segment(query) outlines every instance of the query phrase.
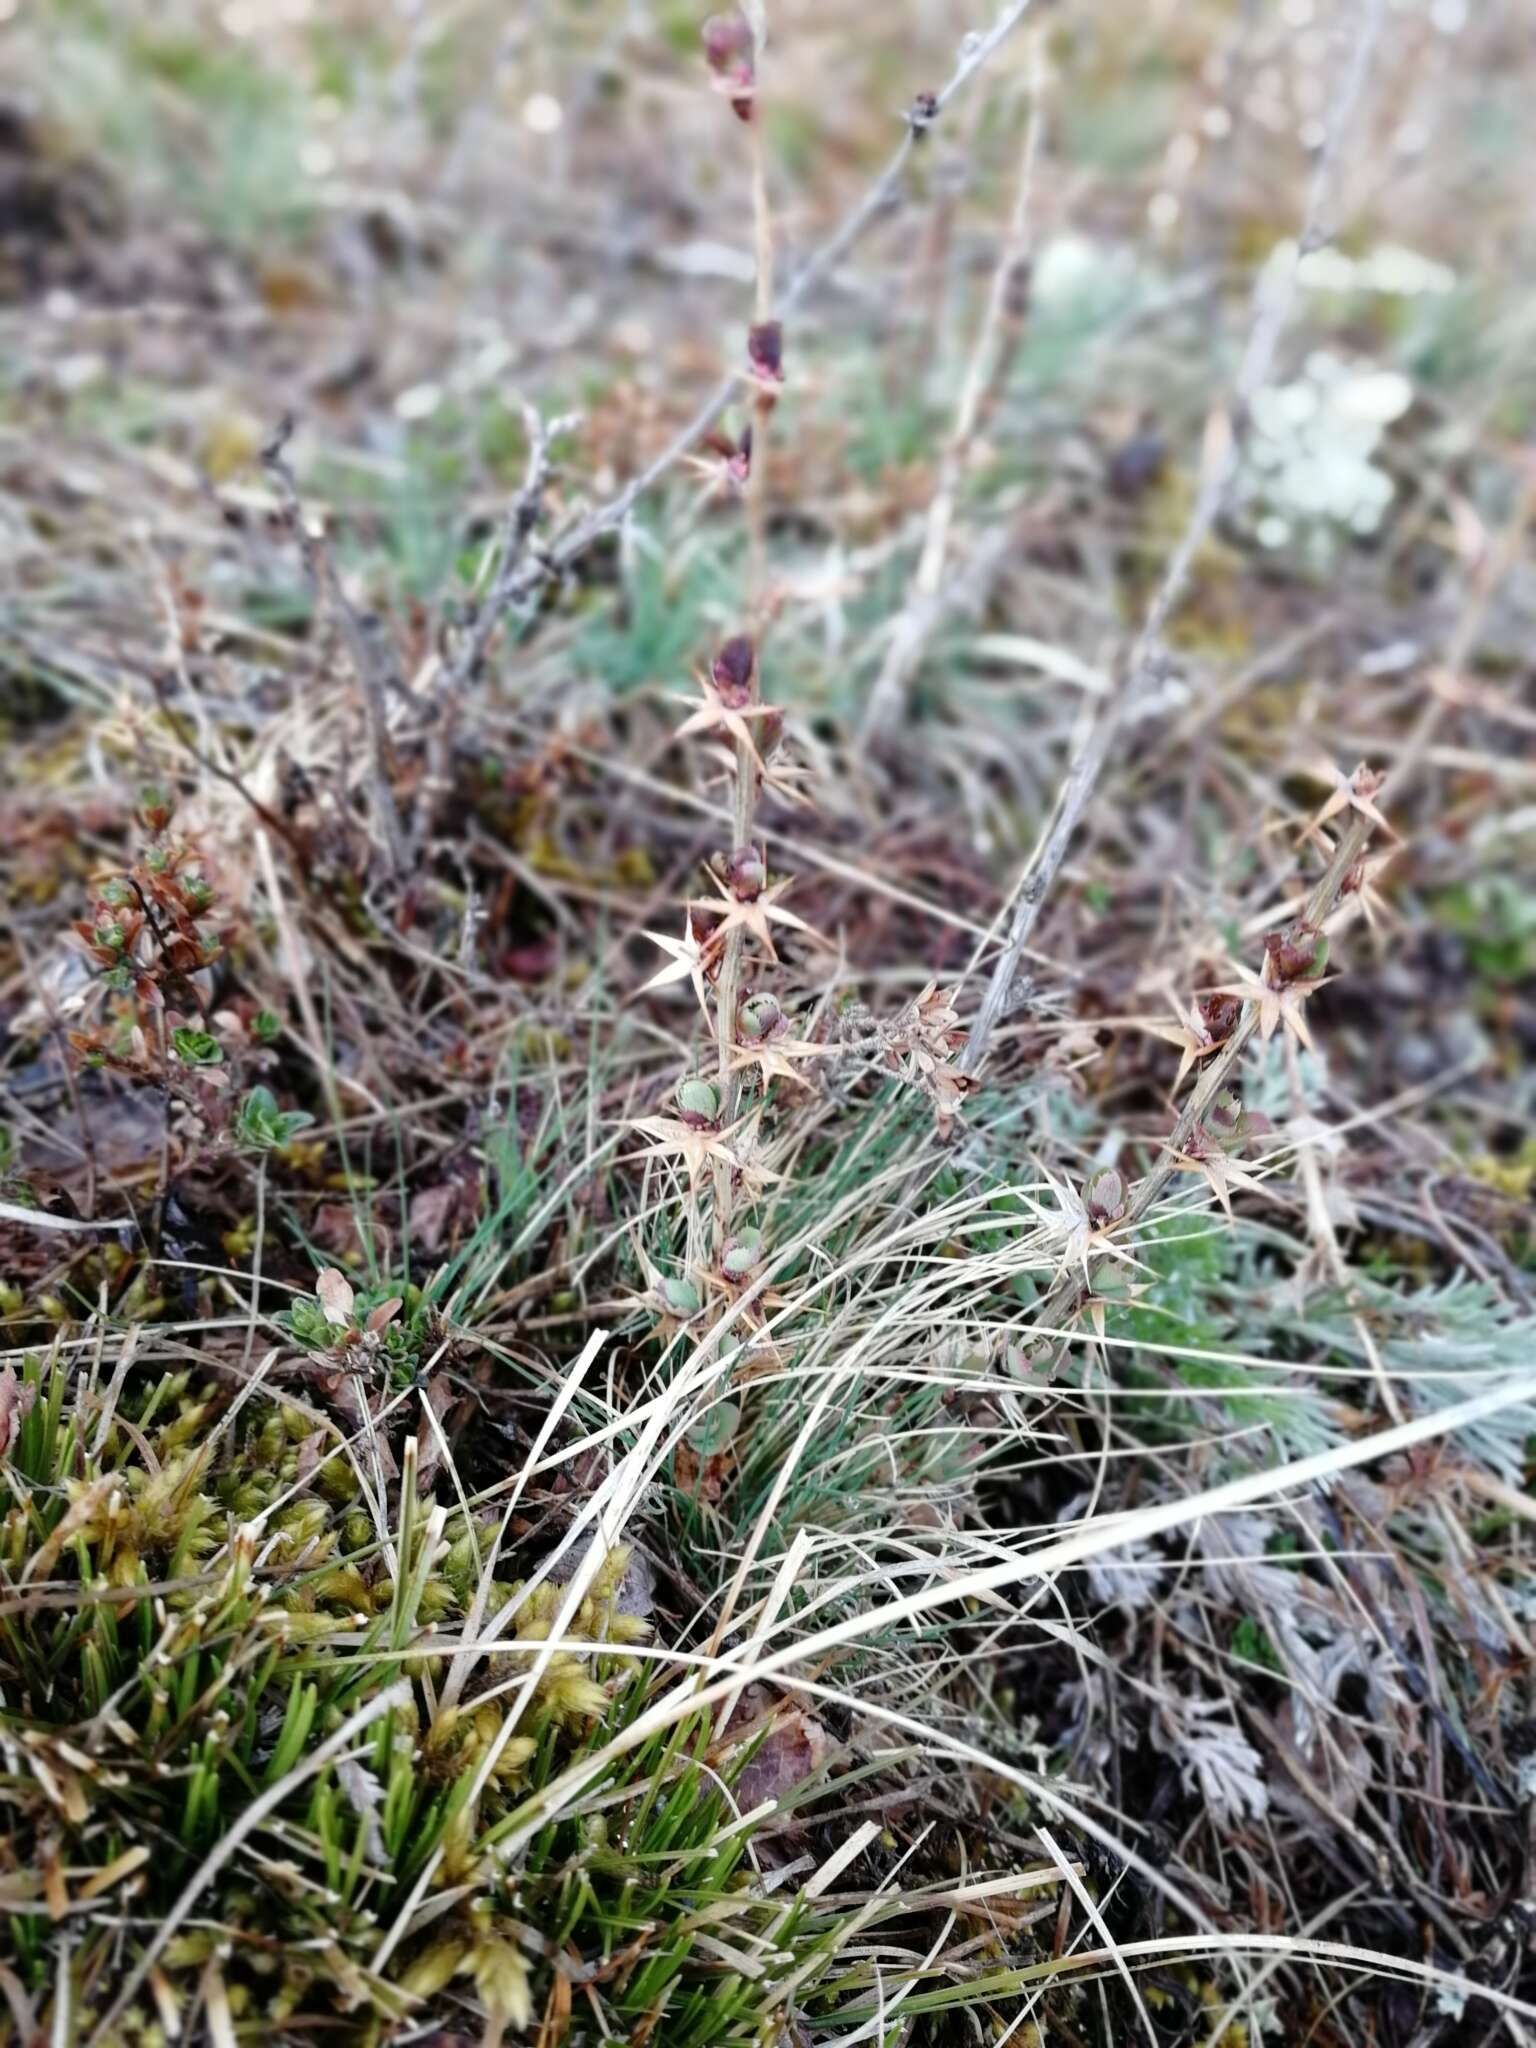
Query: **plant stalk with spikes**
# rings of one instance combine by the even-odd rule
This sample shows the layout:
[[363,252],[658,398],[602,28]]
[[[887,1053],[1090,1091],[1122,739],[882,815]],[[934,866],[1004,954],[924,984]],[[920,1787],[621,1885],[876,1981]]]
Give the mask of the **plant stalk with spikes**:
[[[705,50],[718,79],[724,68],[716,53],[729,47],[739,81],[743,65],[748,68],[750,92],[731,101],[747,132],[750,157],[755,265],[753,320],[747,343],[753,390],[752,455],[746,489],[747,569],[744,609],[755,655],[745,681],[746,703],[739,708],[749,712],[761,704],[761,654],[769,612],[767,574],[767,466],[769,429],[781,372],[780,332],[774,320],[774,245],[759,83],[762,49],[752,26],[736,15],[705,25]],[[741,1086],[736,1060],[736,1020],[742,985],[743,928],[738,922],[727,929],[716,994],[715,1031],[723,1117],[728,1125],[734,1120]],[[736,734],[732,867],[750,855],[758,785],[759,757],[746,730]],[[729,1233],[734,1200],[730,1167],[717,1159],[714,1173],[716,1249]]]

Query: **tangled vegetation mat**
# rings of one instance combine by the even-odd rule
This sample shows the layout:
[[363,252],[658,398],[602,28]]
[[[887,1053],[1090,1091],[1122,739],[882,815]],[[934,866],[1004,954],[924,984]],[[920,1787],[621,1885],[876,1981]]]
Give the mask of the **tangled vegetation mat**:
[[0,0],[0,2044],[625,2043],[634,2048],[1478,2048],[1535,2043],[1536,739],[1536,412],[1531,25],[1523,0],[1208,0],[1130,8],[1104,0],[751,0],[724,16],[673,0]]

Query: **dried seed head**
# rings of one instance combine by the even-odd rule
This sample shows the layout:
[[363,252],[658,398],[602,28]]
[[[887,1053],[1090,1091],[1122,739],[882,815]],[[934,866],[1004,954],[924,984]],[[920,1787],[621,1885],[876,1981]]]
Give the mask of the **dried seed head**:
[[780,321],[772,320],[752,325],[749,329],[747,346],[749,362],[753,376],[760,383],[776,388],[784,382],[783,357],[783,330]]
[[748,902],[756,900],[767,882],[767,869],[761,848],[755,845],[747,845],[735,850],[726,862],[725,878],[732,895],[739,901]]
[[744,121],[751,119],[755,79],[756,44],[751,26],[740,13],[713,15],[705,22],[701,33],[704,52],[716,88],[725,94],[738,118]]
[[1274,987],[1318,977],[1323,973],[1328,958],[1328,940],[1319,928],[1304,922],[1295,922],[1280,932],[1268,934],[1264,941],[1269,980]]
[[1115,1167],[1104,1166],[1091,1173],[1083,1188],[1083,1205],[1092,1228],[1103,1229],[1123,1219],[1127,1210],[1127,1194],[1123,1178]]
[[749,996],[737,1006],[736,1033],[739,1040],[752,1043],[758,1043],[772,1036],[785,1025],[784,1013],[777,999],[770,992],[761,992]]
[[1222,991],[1218,991],[1199,999],[1198,1012],[1201,1025],[1213,1045],[1222,1043],[1235,1027],[1241,1014],[1242,1004],[1238,996]]
[[754,1227],[742,1227],[726,1240],[721,1256],[721,1271],[729,1279],[739,1281],[748,1277],[761,1263],[763,1255],[761,1232]]
[[735,635],[724,643],[714,658],[711,672],[714,685],[722,701],[733,710],[742,709],[751,702],[755,662],[754,643],[748,635]]
[[713,1083],[701,1077],[690,1077],[679,1084],[674,1093],[674,1098],[681,1120],[692,1128],[699,1129],[713,1128],[719,1121],[720,1101],[718,1090]]

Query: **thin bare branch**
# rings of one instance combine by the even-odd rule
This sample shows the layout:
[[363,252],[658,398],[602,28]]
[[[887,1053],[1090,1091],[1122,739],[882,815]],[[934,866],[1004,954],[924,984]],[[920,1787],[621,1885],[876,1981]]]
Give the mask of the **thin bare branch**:
[[409,864],[409,849],[388,774],[387,676],[365,624],[345,594],[325,537],[311,528],[306,520],[294,473],[285,455],[296,424],[287,416],[261,452],[262,463],[279,490],[285,520],[299,544],[306,573],[318,603],[330,605],[339,621],[362,695],[366,730],[366,776],[372,821],[384,845],[392,872],[401,875]]
[[1201,479],[1193,509],[1150,605],[1128,665],[1126,681],[1105,706],[1069,774],[1050,831],[1032,854],[1021,881],[1011,928],[960,1061],[963,1071],[974,1072],[984,1060],[993,1033],[1008,1004],[1022,955],[1120,726],[1129,711],[1144,700],[1164,672],[1163,633],[1186,588],[1192,566],[1222,510],[1238,468],[1242,435],[1253,399],[1267,382],[1278,343],[1295,302],[1302,256],[1327,238],[1324,223],[1333,170],[1344,134],[1352,123],[1383,16],[1385,0],[1361,0],[1350,59],[1314,170],[1300,234],[1294,244],[1276,251],[1258,278],[1247,341],[1230,395],[1207,421]]
[[1030,208],[1043,123],[1044,71],[1039,31],[1030,36],[1029,91],[1030,108],[1020,158],[1015,198],[963,382],[952,428],[941,459],[938,483],[927,513],[923,542],[911,597],[895,621],[882,666],[868,698],[860,729],[860,743],[866,747],[893,713],[899,712],[907,682],[916,670],[943,611],[940,595],[961,475],[980,422],[982,408],[1003,354],[1011,305],[1016,303],[1020,276],[1027,271],[1030,242]]
[[[780,316],[795,310],[832,274],[872,221],[889,208],[899,190],[912,154],[951,102],[1025,18],[1035,0],[1012,0],[987,33],[974,32],[963,40],[954,71],[940,91],[919,97],[903,116],[905,131],[883,170],[825,243],[804,262],[778,298]],[[503,595],[506,607],[524,601],[542,582],[567,570],[599,537],[621,525],[635,505],[698,442],[737,394],[742,378],[734,370],[722,378],[680,432],[615,497],[583,517],[544,554],[525,558]]]

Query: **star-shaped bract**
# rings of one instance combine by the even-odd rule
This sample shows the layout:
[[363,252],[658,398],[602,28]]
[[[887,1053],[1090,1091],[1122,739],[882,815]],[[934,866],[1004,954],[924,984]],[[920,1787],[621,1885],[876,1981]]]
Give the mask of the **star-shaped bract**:
[[805,933],[814,940],[819,936],[794,913],[784,909],[778,900],[791,885],[792,878],[787,878],[748,897],[739,897],[729,891],[718,897],[690,899],[693,907],[719,916],[721,920],[714,937],[721,940],[732,928],[740,928],[755,938],[766,950],[770,959],[778,960],[769,929],[770,923],[776,923]]
[[700,672],[696,677],[701,694],[698,700],[680,697],[675,700],[693,706],[691,714],[675,731],[674,738],[680,740],[692,735],[724,731],[748,754],[760,773],[766,775],[766,767],[753,735],[749,721],[776,716],[776,708],[765,704],[734,706],[727,702],[711,678]]
[[1319,828],[1328,820],[1348,808],[1355,811],[1401,844],[1400,838],[1377,807],[1374,800],[1384,781],[1383,777],[1362,761],[1348,778],[1343,775],[1331,761],[1319,756],[1310,772],[1319,780],[1332,783],[1331,793],[1317,812],[1302,829],[1298,843],[1319,835]]
[[669,956],[668,964],[656,972],[641,988],[641,994],[685,980],[691,981],[706,1023],[711,1021],[706,996],[706,963],[704,949],[692,935],[691,922],[685,922],[685,931],[681,941],[648,929],[643,933]]
[[1237,995],[1256,1003],[1258,1010],[1258,1029],[1262,1040],[1267,1042],[1282,1025],[1309,1051],[1315,1050],[1302,1008],[1305,999],[1337,977],[1304,978],[1277,984],[1238,964],[1239,984],[1224,987],[1223,992]]
[[635,1120],[633,1128],[655,1141],[640,1155],[644,1158],[682,1158],[692,1181],[696,1181],[708,1166],[717,1161],[741,1176],[746,1185],[759,1185],[785,1178],[756,1161],[759,1113],[755,1111],[724,1131],[717,1127],[696,1127],[674,1117],[648,1117]]
[[1176,1021],[1171,1023],[1149,1022],[1141,1028],[1181,1048],[1181,1057],[1172,1092],[1176,1095],[1186,1076],[1194,1066],[1211,1055],[1223,1044],[1228,1033],[1217,1036],[1208,1029],[1197,1005],[1191,1005],[1186,1014],[1175,1003]]
[[737,1056],[731,1061],[731,1070],[735,1072],[757,1066],[765,1086],[771,1078],[779,1077],[805,1085],[808,1078],[797,1070],[796,1062],[831,1056],[838,1048],[829,1045],[785,1037],[780,1039],[766,1038],[758,1042],[739,1042]]
[[1051,1235],[1061,1242],[1063,1252],[1054,1277],[1060,1278],[1074,1265],[1081,1264],[1085,1286],[1091,1288],[1090,1257],[1107,1256],[1138,1271],[1152,1270],[1122,1246],[1113,1242],[1111,1234],[1124,1217],[1095,1228],[1082,1198],[1068,1183],[1059,1183],[1043,1166],[1040,1173],[1056,1198],[1057,1208],[1045,1209],[1029,1195],[1024,1198]]
[[1264,1186],[1214,1141],[1197,1124],[1185,1149],[1174,1151],[1172,1155],[1177,1165],[1185,1170],[1199,1173],[1205,1178],[1229,1219],[1233,1217],[1229,1189],[1236,1187],[1258,1194],[1265,1193]]

